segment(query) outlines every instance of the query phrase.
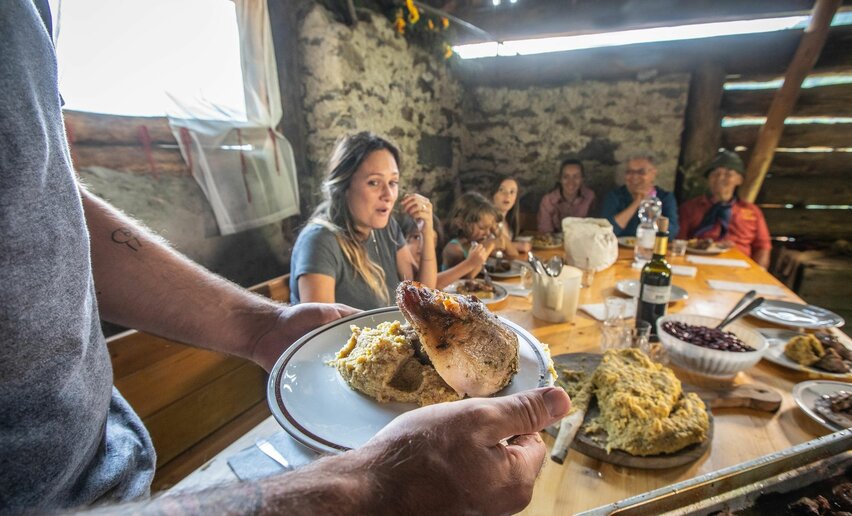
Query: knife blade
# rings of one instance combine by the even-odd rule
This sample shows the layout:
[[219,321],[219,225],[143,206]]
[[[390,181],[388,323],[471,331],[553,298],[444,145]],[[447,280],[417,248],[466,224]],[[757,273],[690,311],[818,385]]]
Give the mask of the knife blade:
[[265,439],[259,439],[255,444],[263,453],[272,459],[285,468],[290,469],[291,467],[290,463],[284,458],[270,442]]

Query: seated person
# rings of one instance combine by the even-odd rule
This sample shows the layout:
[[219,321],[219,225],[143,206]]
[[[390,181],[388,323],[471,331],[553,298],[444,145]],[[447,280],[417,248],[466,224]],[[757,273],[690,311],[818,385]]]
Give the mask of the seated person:
[[423,222],[423,251],[418,262],[414,262],[401,230],[391,214],[398,197],[399,179],[399,151],[392,143],[371,133],[364,132],[345,137],[338,142],[330,161],[328,174],[323,186],[324,200],[317,208],[308,224],[299,234],[292,253],[290,284],[292,302],[344,303],[362,310],[393,305],[396,287],[402,279],[415,279],[431,287],[435,287],[437,271],[431,202],[424,197],[413,193],[401,200],[401,208],[412,217]]
[[561,163],[559,180],[554,189],[543,197],[540,203],[538,218],[538,233],[562,233],[561,220],[566,217],[587,217],[591,213],[595,198],[595,193],[583,184],[585,177],[584,167],[581,161],[577,159],[566,159]]
[[708,181],[710,192],[685,202],[680,208],[680,227],[678,238],[684,239],[697,238],[708,238],[718,241],[728,241],[749,256],[762,267],[768,268],[771,246],[769,231],[762,212],[756,205],[740,200],[737,196],[737,189],[744,181],[744,165],[739,156],[732,151],[722,150],[706,168],[705,175]]
[[512,241],[520,232],[520,216],[518,199],[520,195],[518,182],[513,178],[498,175],[492,183],[495,188],[491,193],[492,201],[502,217],[502,221],[498,223],[498,231],[497,235],[498,240],[497,249],[504,251],[504,256],[511,259],[517,258],[521,252],[528,252],[531,248],[531,243],[517,242]]
[[677,204],[674,194],[654,185],[657,173],[653,157],[648,154],[641,154],[628,159],[624,185],[608,193],[604,200],[601,215],[612,223],[615,236],[635,236],[639,224],[638,209],[642,200],[647,197],[656,197],[662,202],[662,209],[661,216],[667,217],[669,221],[669,234],[673,239],[678,233],[679,227],[677,209]]
[[473,278],[479,274],[488,256],[495,250],[497,241],[494,235],[497,230],[497,222],[502,219],[498,209],[482,195],[475,192],[467,192],[457,199],[451,214],[448,233],[451,239],[444,248],[442,255],[442,272],[451,272],[452,281],[466,277]]
[[[436,288],[443,289],[455,281],[464,277],[471,268],[480,262],[484,263],[488,256],[484,246],[478,246],[475,252],[471,252],[466,260],[468,263],[463,263],[445,270],[438,271]],[[406,214],[400,218],[399,224],[405,236],[407,245],[415,263],[419,263],[423,249],[423,236],[416,221],[410,215]],[[433,222],[435,241],[435,250],[437,255],[438,250],[442,248],[444,239],[440,221],[433,213]]]

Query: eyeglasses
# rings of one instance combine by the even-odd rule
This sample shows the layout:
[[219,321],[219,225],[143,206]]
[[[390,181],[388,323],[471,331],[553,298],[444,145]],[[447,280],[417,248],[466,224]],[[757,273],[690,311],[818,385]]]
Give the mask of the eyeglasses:
[[636,175],[643,176],[647,175],[647,170],[643,168],[639,168],[641,169],[627,169],[625,173],[625,175]]

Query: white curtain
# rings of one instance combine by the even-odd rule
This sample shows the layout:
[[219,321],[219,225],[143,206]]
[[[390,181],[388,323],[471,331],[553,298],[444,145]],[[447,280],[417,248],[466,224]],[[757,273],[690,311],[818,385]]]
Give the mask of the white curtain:
[[202,106],[184,99],[174,99],[176,107],[169,116],[169,121],[185,161],[212,206],[221,234],[230,234],[267,224],[300,213],[295,162],[291,145],[275,128],[282,115],[277,69],[266,0],[234,0],[240,37],[241,65],[245,95],[246,117],[234,115],[214,106]]

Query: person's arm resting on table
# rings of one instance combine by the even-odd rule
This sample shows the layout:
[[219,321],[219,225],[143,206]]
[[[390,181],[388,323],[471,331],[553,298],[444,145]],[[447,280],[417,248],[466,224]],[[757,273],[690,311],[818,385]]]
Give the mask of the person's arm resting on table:
[[307,304],[288,307],[250,292],[210,272],[171,249],[158,238],[104,202],[81,188],[86,221],[90,235],[93,275],[101,317],[107,321],[185,343],[250,359],[269,370],[285,348],[313,328],[354,312],[352,308],[342,305]]

